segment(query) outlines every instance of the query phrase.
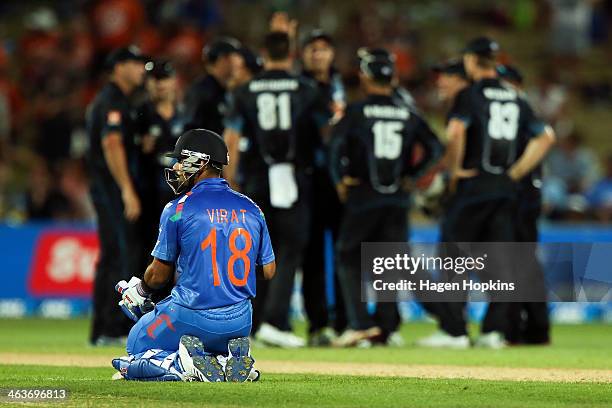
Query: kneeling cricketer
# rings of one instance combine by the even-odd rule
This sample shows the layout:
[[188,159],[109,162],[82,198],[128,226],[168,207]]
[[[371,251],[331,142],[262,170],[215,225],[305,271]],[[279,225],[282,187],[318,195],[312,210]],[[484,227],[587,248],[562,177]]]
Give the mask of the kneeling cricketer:
[[[120,305],[125,313],[137,322],[130,331],[127,342],[127,356],[115,359],[111,362],[118,372],[112,378],[147,381],[195,381],[212,382],[227,381],[236,382],[255,381],[260,377],[250,353],[249,337],[252,321],[251,299],[256,295],[256,265],[263,266],[263,276],[270,280],[275,274],[275,259],[264,215],[256,204],[247,197],[231,189],[221,175],[222,169],[229,161],[227,146],[218,134],[204,129],[194,129],[183,134],[177,141],[174,152],[169,155],[177,160],[172,169],[166,169],[166,181],[179,197],[167,204],[161,216],[158,240],[151,254],[154,259],[148,267],[142,280],[134,277],[129,282],[121,281],[116,286],[122,297]],[[153,305],[149,296],[176,276],[176,282],[170,296]]]

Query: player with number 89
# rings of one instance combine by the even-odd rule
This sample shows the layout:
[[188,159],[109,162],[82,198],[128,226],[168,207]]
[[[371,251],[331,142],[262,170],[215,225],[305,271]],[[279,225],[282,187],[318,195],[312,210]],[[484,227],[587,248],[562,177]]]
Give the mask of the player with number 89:
[[[447,127],[449,168],[451,181],[450,190],[454,193],[449,203],[442,225],[441,238],[442,242],[512,242],[516,240],[517,211],[516,206],[518,182],[541,162],[554,141],[554,133],[534,116],[532,109],[521,92],[499,79],[496,69],[499,44],[485,36],[471,40],[463,51],[463,62],[467,75],[474,82],[459,93],[451,110]],[[469,346],[463,302],[444,304],[439,310],[441,332],[419,344],[434,347],[460,346],[464,348]],[[475,342],[476,346],[495,348],[504,347],[504,335],[507,330],[508,314],[508,303],[491,301],[481,329],[481,335]],[[510,264],[501,258],[492,278],[512,282],[512,271],[504,266]]]

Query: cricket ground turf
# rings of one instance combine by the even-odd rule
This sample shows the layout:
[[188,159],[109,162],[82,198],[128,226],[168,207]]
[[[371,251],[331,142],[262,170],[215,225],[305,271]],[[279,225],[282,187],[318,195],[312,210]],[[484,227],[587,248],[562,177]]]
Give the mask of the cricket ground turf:
[[166,383],[143,383],[109,380],[114,371],[110,364],[112,358],[126,353],[119,347],[92,348],[86,344],[88,321],[84,319],[66,320],[25,319],[21,320],[0,320],[0,389],[50,388],[69,390],[67,401],[54,402],[20,403],[20,406],[110,406],[114,407],[195,406],[238,407],[256,406],[297,407],[523,407],[612,407],[612,325],[561,325],[553,327],[553,345],[545,347],[514,347],[503,350],[430,350],[411,346],[415,339],[433,332],[434,326],[425,322],[404,324],[402,333],[408,345],[402,348],[281,350],[272,348],[255,348],[253,354],[262,373],[261,382],[244,384]]

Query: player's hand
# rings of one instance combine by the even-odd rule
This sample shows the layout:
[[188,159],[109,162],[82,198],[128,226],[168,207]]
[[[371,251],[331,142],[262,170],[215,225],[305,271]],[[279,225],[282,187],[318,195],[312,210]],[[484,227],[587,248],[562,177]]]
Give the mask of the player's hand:
[[117,283],[115,287],[118,292],[122,295],[122,299],[119,303],[119,305],[126,315],[133,320],[136,321],[144,314],[152,310],[154,305],[150,299],[149,296],[144,290],[140,279],[136,277],[132,277],[128,283],[124,280]]
[[351,177],[345,175],[340,182],[336,184],[336,190],[339,198],[342,203],[345,203],[347,199],[348,193],[349,188],[356,186],[360,184],[360,179]]
[[136,193],[132,187],[122,189],[122,198],[124,206],[124,214],[127,220],[132,222],[138,219],[141,213],[141,204],[139,199]]
[[451,175],[449,182],[449,193],[454,194],[456,191],[458,183],[461,179],[465,179],[474,177],[478,175],[478,170],[474,169],[463,169],[461,168],[454,171]]
[[522,178],[518,171],[517,171],[516,167],[511,167],[506,174],[511,181],[516,182],[520,181],[521,177]]
[[143,306],[148,299],[148,294],[144,290],[142,286],[141,279],[136,277],[132,277],[128,283],[124,280],[117,283],[116,288],[118,292],[122,295],[122,300],[126,306],[131,307],[138,307]]

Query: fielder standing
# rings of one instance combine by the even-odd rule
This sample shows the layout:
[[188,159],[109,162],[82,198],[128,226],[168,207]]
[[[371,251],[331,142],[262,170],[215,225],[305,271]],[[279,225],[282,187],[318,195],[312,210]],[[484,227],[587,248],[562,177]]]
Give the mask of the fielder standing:
[[[529,105],[522,95],[509,85],[499,80],[495,61],[499,45],[490,39],[481,37],[471,41],[464,51],[463,60],[466,72],[473,83],[458,94],[447,127],[449,142],[449,168],[451,176],[450,189],[454,194],[445,214],[442,226],[442,242],[512,242],[516,240],[517,193],[519,181],[533,170],[542,160],[554,141],[554,133],[535,117]],[[491,348],[505,347],[504,335],[507,330],[509,303],[491,302],[481,328],[481,334],[475,341],[476,346]],[[469,342],[463,302],[448,303],[440,317],[441,335],[453,338],[453,343],[462,348],[469,347]],[[499,268],[496,272],[501,280],[510,278],[506,268]],[[521,154],[519,147],[522,143],[525,147]]]
[[[335,343],[340,346],[368,345],[374,342],[385,344],[399,328],[400,318],[396,303],[377,303],[375,317],[368,313],[367,304],[361,301],[361,242],[406,242],[408,235],[408,221],[409,193],[405,187],[407,181],[418,176],[441,155],[442,146],[425,121],[404,103],[393,97],[394,59],[387,51],[362,49],[359,53],[360,63],[360,78],[367,95],[365,100],[349,105],[345,116],[335,127],[332,133],[330,151],[330,169],[340,197],[345,203],[337,247],[338,255],[338,267],[350,328]],[[423,160],[417,165],[411,164],[413,147],[417,142],[424,148]]]
[[300,347],[305,345],[304,340],[292,334],[289,319],[290,302],[296,269],[301,265],[312,219],[311,206],[312,177],[314,156],[312,140],[318,136],[310,130],[325,128],[330,117],[327,105],[314,82],[290,73],[293,63],[290,53],[290,38],[285,32],[271,32],[264,39],[264,71],[234,92],[234,106],[227,120],[225,135],[232,159],[226,175],[231,184],[240,180],[242,191],[251,197],[264,209],[269,223],[271,236],[276,243],[278,270],[276,279],[270,283],[267,293],[257,299],[254,327],[257,339],[270,344],[286,347]]
[[139,237],[137,222],[141,214],[141,202],[137,192],[136,180],[138,171],[137,162],[138,151],[135,141],[138,125],[133,119],[136,109],[129,96],[143,83],[145,71],[143,57],[135,47],[117,49],[107,58],[111,72],[110,80],[98,94],[87,110],[87,128],[90,145],[87,162],[91,179],[91,195],[97,216],[98,234],[100,242],[100,254],[95,273],[93,300],[93,320],[90,341],[93,345],[100,345],[120,343],[129,330],[129,320],[117,313],[113,286],[118,280],[127,278],[137,269],[140,258]]

